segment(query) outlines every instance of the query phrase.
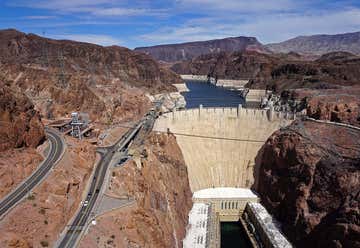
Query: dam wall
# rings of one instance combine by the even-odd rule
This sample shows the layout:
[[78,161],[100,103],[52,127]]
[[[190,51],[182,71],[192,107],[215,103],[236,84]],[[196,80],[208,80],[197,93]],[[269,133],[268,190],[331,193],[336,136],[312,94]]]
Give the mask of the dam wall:
[[207,75],[180,75],[183,80],[189,80],[203,82],[208,82],[208,79],[210,79],[210,83],[214,84],[214,85],[222,87],[229,88],[243,89],[245,85],[249,82],[249,79],[216,79],[212,77],[209,78]]
[[263,99],[268,97],[272,92],[267,90],[255,89],[245,89],[243,92],[243,96],[245,100],[246,106],[247,107],[254,107],[258,108],[262,102]]
[[250,188],[254,183],[255,163],[258,153],[265,142],[270,135],[281,127],[290,124],[295,116],[289,114],[277,113],[269,110],[249,109],[244,109],[239,106],[238,108],[205,108],[191,109],[164,114],[157,119],[154,126],[154,131],[171,132],[175,135],[184,157],[188,170],[190,186],[193,192],[203,189],[217,187],[231,187]]
[[180,77],[184,80],[202,81],[207,82],[208,78],[208,76],[206,75],[180,75]]
[[249,81],[248,79],[240,80],[232,80],[222,79],[218,79],[216,85],[219,86],[227,88],[232,88],[243,89],[244,87]]

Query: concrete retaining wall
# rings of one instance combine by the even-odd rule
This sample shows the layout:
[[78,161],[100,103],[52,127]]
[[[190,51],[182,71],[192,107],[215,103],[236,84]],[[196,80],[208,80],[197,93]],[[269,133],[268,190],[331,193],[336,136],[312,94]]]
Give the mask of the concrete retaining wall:
[[222,79],[218,79],[216,85],[219,86],[223,87],[240,88],[244,88],[244,86],[250,81],[248,80],[230,80]]
[[255,229],[251,228],[254,233],[255,230],[255,236],[259,238],[262,245],[266,248],[292,248],[291,244],[279,230],[276,222],[263,206],[259,203],[249,202],[246,206],[246,208],[244,213],[243,218],[248,225],[252,225]]
[[292,116],[279,113],[272,113],[262,110],[235,108],[199,108],[173,112],[161,116],[155,121],[154,131],[161,131],[166,132],[168,128],[177,137],[177,141],[182,151],[185,161],[187,165],[190,185],[193,192],[201,189],[215,187],[235,187],[250,188],[254,182],[254,175],[255,159],[266,140],[273,132],[281,127],[289,124],[292,120]]
[[180,76],[183,80],[187,80],[202,81],[206,82],[208,78],[207,75],[180,75]]
[[[242,88],[250,81],[247,79],[237,79],[239,80],[231,79],[217,79],[217,82],[214,77],[210,77],[210,83],[215,84],[218,86],[222,87],[235,88]],[[183,80],[191,80],[196,81],[207,82],[208,80],[209,79],[207,75],[180,75]]]

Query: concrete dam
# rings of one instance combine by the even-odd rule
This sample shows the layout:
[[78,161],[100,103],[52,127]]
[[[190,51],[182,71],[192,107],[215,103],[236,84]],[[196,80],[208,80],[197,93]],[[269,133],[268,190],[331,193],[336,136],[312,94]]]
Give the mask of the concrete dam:
[[163,131],[169,131],[175,134],[178,143],[181,149],[188,168],[190,187],[193,192],[203,189],[217,187],[231,187],[250,188],[254,183],[254,178],[256,159],[258,153],[268,137],[275,131],[284,126],[288,125],[292,121],[292,117],[279,113],[256,109],[232,108],[204,108],[200,107],[199,109],[191,109],[164,114],[158,118],[155,124],[154,130]]
[[193,193],[193,208],[189,214],[189,225],[186,237],[183,242],[185,247],[212,247],[217,248],[221,247],[221,223],[231,222],[240,223],[247,231],[246,235],[253,244],[248,247],[292,247],[277,228],[272,218],[261,204],[256,192],[250,189],[256,189],[256,181],[260,160],[262,147],[271,134],[277,130],[290,124],[296,117],[292,114],[277,113],[272,110],[246,109],[240,105],[236,108],[204,108],[200,105],[198,109],[190,109],[166,113],[159,116],[154,125],[153,131],[173,133],[182,152],[188,171],[188,176],[190,187]]

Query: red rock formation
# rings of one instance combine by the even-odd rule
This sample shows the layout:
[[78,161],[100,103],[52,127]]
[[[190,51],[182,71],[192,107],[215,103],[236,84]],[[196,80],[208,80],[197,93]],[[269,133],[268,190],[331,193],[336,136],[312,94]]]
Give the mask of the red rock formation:
[[186,166],[180,149],[177,144],[174,136],[152,134],[145,144],[145,151],[142,152],[141,169],[132,161],[113,171],[110,185],[107,194],[121,198],[134,197],[136,202],[129,206],[107,213],[97,219],[97,224],[89,229],[89,233],[85,236],[79,247],[101,247],[106,246],[107,241],[117,247],[155,247],[159,248],[176,247],[182,247],[182,240],[185,236],[188,214],[192,204],[191,196],[192,196],[189,185]]
[[247,51],[245,52],[223,53],[211,54],[198,57],[192,60],[176,64],[171,67],[174,71],[181,74],[210,75],[214,77],[228,79],[250,79],[246,87],[261,89],[269,88],[278,93],[286,89],[307,88],[319,89],[330,88],[336,88],[339,86],[359,85],[360,71],[360,57],[347,53],[337,53],[327,54],[315,61],[307,61],[302,57],[293,53],[287,54],[265,54]]
[[4,151],[11,148],[27,147],[31,147],[33,148],[37,146],[45,139],[44,128],[38,112],[34,110],[34,106],[24,94],[14,92],[7,86],[4,83],[0,82],[0,141],[1,139],[0,148],[0,152]]
[[320,120],[324,120],[348,124],[360,127],[360,87],[341,87],[337,89],[324,89],[320,90],[308,89],[298,89],[290,91],[288,95],[297,100],[303,102],[305,107],[307,111],[307,115],[312,118]]
[[[31,34],[26,34],[13,30],[2,30],[0,34],[0,77],[7,81],[11,87],[20,89],[27,94],[41,113],[48,118],[67,115],[73,111],[88,112],[92,120],[96,119],[108,122],[125,115],[129,116],[131,112],[136,113],[145,111],[144,107],[149,105],[145,93],[158,93],[176,90],[171,83],[182,83],[181,78],[171,71],[160,67],[158,63],[145,54],[134,52],[126,48],[116,46],[106,47],[85,43],[69,41],[62,41],[47,39]],[[131,103],[131,111],[127,111],[124,107],[130,99],[135,99]]]
[[298,247],[360,247],[360,241],[360,145],[360,131],[335,125],[321,124],[309,121],[302,122],[298,121],[286,128],[276,132],[268,140],[263,148],[263,153],[260,168],[258,192],[260,193],[262,202],[266,207],[282,223],[282,229],[289,239]]
[[314,96],[308,100],[307,109],[307,116],[317,119],[349,124],[354,125],[360,127],[360,99],[359,95],[351,95],[345,96],[333,95],[328,96]]

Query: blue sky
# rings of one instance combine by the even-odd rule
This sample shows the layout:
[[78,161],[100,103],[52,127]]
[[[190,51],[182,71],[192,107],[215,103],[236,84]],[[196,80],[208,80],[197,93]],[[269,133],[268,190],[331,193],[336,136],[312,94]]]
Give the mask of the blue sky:
[[58,0],[0,0],[0,29],[14,28],[27,33],[33,33],[57,39],[69,39],[94,43],[102,45],[119,45],[131,48],[142,46],[212,39],[233,36],[254,36],[264,43],[277,42],[300,35],[323,34],[330,34],[360,31],[360,0],[339,1],[331,0],[200,0]]

